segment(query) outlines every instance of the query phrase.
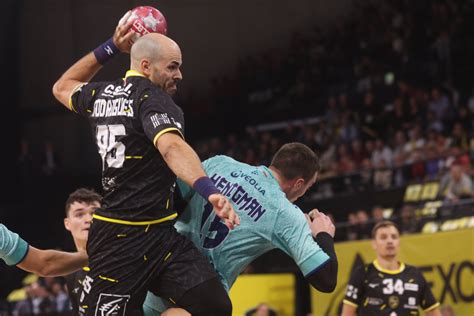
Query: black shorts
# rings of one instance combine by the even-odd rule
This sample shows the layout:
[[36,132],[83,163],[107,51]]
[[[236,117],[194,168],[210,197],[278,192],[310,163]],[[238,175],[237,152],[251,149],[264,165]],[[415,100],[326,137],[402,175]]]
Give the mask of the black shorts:
[[80,313],[86,315],[142,315],[142,306],[148,290],[163,298],[176,302],[188,290],[200,284],[218,276],[206,258],[199,251],[190,240],[180,235],[175,229],[171,222],[147,226],[131,226],[106,222],[94,219],[89,234],[87,249],[89,256],[89,270],[84,280],[80,297],[79,308]]

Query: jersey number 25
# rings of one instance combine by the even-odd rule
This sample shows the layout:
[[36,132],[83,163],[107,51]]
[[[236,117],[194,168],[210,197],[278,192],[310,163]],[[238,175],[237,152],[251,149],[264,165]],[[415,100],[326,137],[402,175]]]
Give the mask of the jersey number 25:
[[98,125],[96,129],[96,138],[100,156],[101,156],[103,164],[102,170],[105,170],[106,167],[119,168],[123,167],[123,164],[125,160],[125,145],[121,142],[116,140],[116,137],[126,135],[125,126],[121,124],[116,124],[114,125]]

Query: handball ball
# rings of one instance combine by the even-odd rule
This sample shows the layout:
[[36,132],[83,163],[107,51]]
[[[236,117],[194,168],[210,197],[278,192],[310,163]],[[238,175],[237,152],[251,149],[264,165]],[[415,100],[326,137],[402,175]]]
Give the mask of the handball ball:
[[146,34],[151,33],[160,33],[166,36],[167,30],[167,23],[165,18],[163,14],[157,9],[153,7],[149,6],[140,6],[131,10],[131,13],[126,22],[133,20],[133,23],[131,29],[140,37]]

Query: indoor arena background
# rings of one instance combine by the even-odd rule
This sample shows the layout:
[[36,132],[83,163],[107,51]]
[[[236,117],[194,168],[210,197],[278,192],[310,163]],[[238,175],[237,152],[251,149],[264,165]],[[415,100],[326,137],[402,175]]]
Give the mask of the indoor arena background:
[[[253,165],[266,164],[281,144],[290,141],[304,142],[321,157],[323,169],[316,184],[297,204],[305,211],[315,208],[331,215],[336,225],[336,249],[339,259],[338,286],[333,294],[318,294],[309,288],[294,262],[279,251],[273,251],[255,261],[238,280],[231,293],[235,315],[241,315],[261,303],[266,303],[279,315],[337,315],[352,268],[375,259],[369,243],[371,226],[383,219],[392,219],[403,231],[401,259],[420,268],[429,282],[446,315],[474,316],[473,276],[474,193],[453,197],[445,194],[454,169],[460,165],[462,175],[473,181],[474,141],[474,2],[470,0],[292,0],[188,0],[136,1],[114,0],[2,0],[0,25],[1,103],[1,138],[2,188],[0,192],[0,221],[37,247],[73,250],[73,244],[63,225],[64,203],[68,193],[79,187],[90,187],[100,191],[100,163],[88,124],[58,104],[51,92],[54,83],[68,66],[111,36],[117,22],[126,11],[138,5],[153,5],[167,17],[169,36],[178,42],[183,52],[183,77],[175,102],[183,108],[187,122],[187,139],[202,159],[218,154],[225,154]],[[58,293],[47,292],[53,283],[63,284],[60,279],[38,279],[0,261],[0,315],[10,315],[30,284],[38,284],[37,299],[60,297]],[[118,78],[127,69],[128,55],[123,54],[109,63],[95,80]]]

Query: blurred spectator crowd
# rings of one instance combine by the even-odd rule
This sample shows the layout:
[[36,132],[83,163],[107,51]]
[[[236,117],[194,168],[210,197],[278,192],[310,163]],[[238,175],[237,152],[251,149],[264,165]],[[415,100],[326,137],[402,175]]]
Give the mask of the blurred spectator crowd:
[[[287,52],[283,54],[272,49],[259,56],[249,56],[242,60],[235,76],[214,79],[215,96],[206,111],[216,113],[215,121],[223,124],[222,130],[234,128],[226,137],[221,135],[195,142],[194,146],[203,160],[220,153],[253,165],[269,164],[272,156],[283,143],[295,141],[305,143],[320,155],[322,168],[318,183],[308,195],[315,200],[366,191],[387,190],[416,183],[436,182],[436,193],[431,200],[440,200],[447,205],[466,199],[472,214],[474,143],[474,87],[472,80],[474,41],[471,33],[474,9],[472,2],[450,0],[428,1],[372,1],[354,2],[349,15],[324,32],[316,27],[308,32],[294,34]],[[350,240],[369,238],[371,227],[380,217],[380,211],[356,210],[348,214],[347,222],[353,224],[341,238]],[[423,222],[415,219],[419,205],[413,204],[401,206],[387,218],[396,219],[405,233],[421,230]]]
[[[395,181],[433,179],[449,168],[447,157],[454,157],[466,168],[470,163],[469,151],[474,150],[474,87],[469,77],[465,78],[466,67],[472,64],[468,59],[468,51],[474,51],[474,42],[467,27],[469,10],[468,1],[372,1],[356,2],[350,16],[341,20],[330,32],[322,32],[318,29],[305,35],[296,34],[291,42],[289,53],[276,62],[275,52],[268,52],[259,57],[247,57],[238,69],[236,78],[216,89],[216,112],[220,108],[235,111],[246,106],[245,115],[219,119],[227,125],[242,118],[257,117],[257,121],[242,133],[231,133],[225,138],[220,135],[194,144],[203,159],[216,154],[226,154],[251,164],[268,163],[271,156],[281,144],[290,141],[300,141],[314,148],[322,158],[323,178],[360,170],[381,169],[413,165],[406,179],[390,179],[388,173],[380,172],[373,178],[377,186],[388,187]],[[251,96],[266,89],[279,90],[281,94],[271,93],[267,102]],[[284,124],[275,124],[279,129],[256,125],[264,121],[270,121],[274,116]],[[292,123],[292,118],[317,117],[310,123]],[[273,116],[253,114],[260,111],[266,111]],[[248,96],[247,101],[240,100],[240,96]],[[237,106],[230,104],[239,99]],[[283,104],[284,111],[277,110]],[[227,86],[234,87],[233,93]],[[242,124],[236,130],[242,131]]]
[[14,291],[9,295],[8,300],[0,310],[2,316],[2,309],[6,315],[20,316],[41,315],[47,315],[66,316],[73,315],[64,279],[48,277],[46,278],[40,277],[30,274],[25,277],[23,283],[23,288]]

